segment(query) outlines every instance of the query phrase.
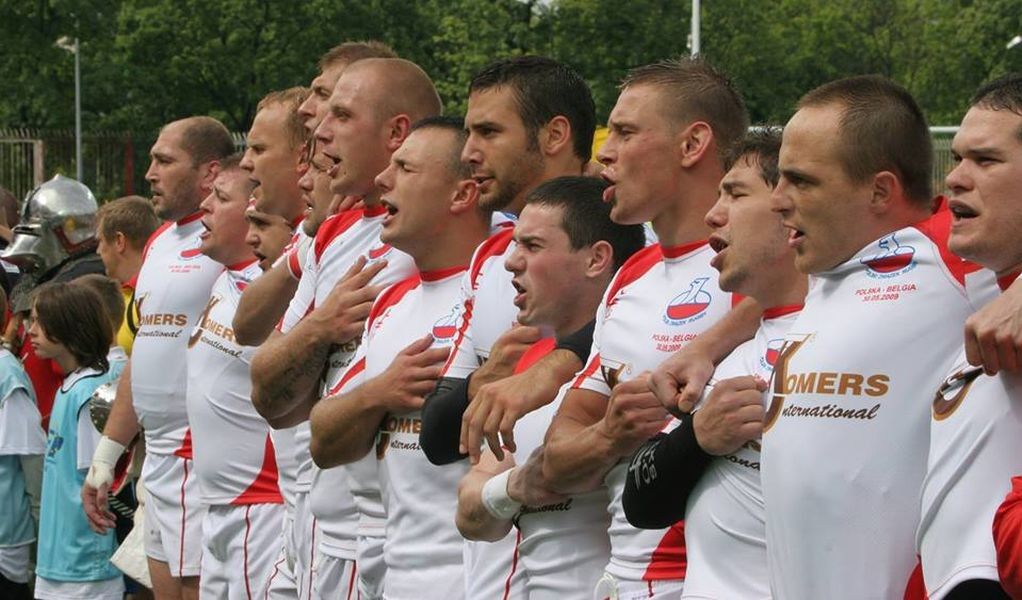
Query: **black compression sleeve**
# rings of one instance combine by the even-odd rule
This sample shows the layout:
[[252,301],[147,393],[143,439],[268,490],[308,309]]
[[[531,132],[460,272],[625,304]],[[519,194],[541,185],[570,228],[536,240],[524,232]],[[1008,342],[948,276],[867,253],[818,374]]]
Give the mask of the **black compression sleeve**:
[[713,456],[706,453],[699,447],[692,424],[692,414],[686,414],[681,419],[681,424],[668,434],[659,434],[641,447],[632,458],[626,478],[623,496],[623,505],[627,519],[633,526],[648,529],[658,529],[668,527],[684,518],[687,501],[692,490],[701,477]]
[[579,330],[557,340],[556,349],[565,349],[577,355],[583,365],[587,364],[591,348],[595,325],[595,318]]
[[419,442],[422,449],[431,463],[440,466],[456,462],[468,456],[459,452],[459,446],[462,417],[469,404],[468,393],[469,379],[451,378],[441,378],[433,392],[426,397],[422,410]]

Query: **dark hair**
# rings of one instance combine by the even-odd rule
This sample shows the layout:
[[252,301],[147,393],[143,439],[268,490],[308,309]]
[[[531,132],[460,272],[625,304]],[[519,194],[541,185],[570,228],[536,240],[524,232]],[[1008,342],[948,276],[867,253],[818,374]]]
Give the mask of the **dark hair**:
[[307,141],[308,136],[302,116],[298,112],[298,107],[309,97],[310,89],[302,86],[297,86],[281,90],[271,91],[262,98],[257,105],[257,113],[270,106],[278,105],[283,106],[287,113],[284,126],[292,149],[296,149]]
[[87,286],[63,282],[50,282],[40,286],[34,293],[34,305],[38,323],[48,339],[61,344],[73,355],[80,367],[89,367],[105,372],[110,368],[107,356],[113,341],[113,331],[102,301],[97,292]]
[[866,75],[840,79],[820,86],[804,95],[798,103],[798,108],[819,107],[836,104],[842,107],[839,129],[838,155],[847,176],[855,182],[861,182],[881,171],[891,171],[900,178],[909,199],[922,206],[930,207],[932,203],[932,181],[933,159],[932,144],[927,123],[917,103],[907,90],[887,78],[875,75]]
[[516,100],[519,115],[530,137],[530,143],[534,148],[538,143],[537,136],[539,129],[558,116],[564,116],[570,124],[573,141],[573,153],[584,162],[590,160],[596,123],[595,106],[590,89],[580,75],[568,66],[549,58],[538,56],[520,56],[498,60],[490,64],[472,78],[469,87],[469,94],[505,86],[511,89]]
[[750,131],[732,147],[725,161],[725,169],[729,170],[740,160],[744,157],[754,159],[759,168],[761,178],[772,188],[777,186],[779,179],[778,159],[782,138],[782,131],[779,127],[759,126]]
[[125,310],[124,298],[119,284],[114,280],[104,275],[92,273],[84,275],[73,280],[72,284],[86,287],[95,291],[103,303],[106,315],[109,318],[115,337],[123,322]]
[[456,144],[451,148],[452,152],[449,158],[449,170],[463,180],[471,177],[471,169],[469,165],[461,160],[461,152],[467,137],[463,118],[452,116],[433,116],[421,119],[412,124],[409,130],[409,134],[421,129],[437,129],[449,132],[455,135]]
[[661,97],[670,112],[669,119],[677,124],[705,121],[710,127],[717,145],[718,160],[723,164],[731,148],[747,131],[749,124],[749,116],[741,95],[729,77],[703,59],[696,57],[668,59],[631,69],[620,85],[622,90],[635,86],[646,85],[659,87],[663,93]]
[[321,71],[340,63],[349,64],[367,58],[398,58],[397,53],[385,43],[374,40],[366,41],[352,41],[344,42],[330,49],[319,59],[318,66]]
[[[970,101],[970,106],[991,110],[1008,110],[1022,117],[1022,73],[1010,73],[983,85],[977,90]],[[1022,140],[1022,125],[1015,134]]]
[[123,234],[129,245],[137,251],[141,251],[151,236],[159,226],[161,221],[157,216],[151,202],[143,197],[134,195],[119,198],[105,203],[99,207],[96,217],[99,234],[106,240],[110,240],[119,232]]
[[645,235],[642,224],[624,225],[613,222],[610,217],[611,205],[603,201],[603,192],[609,185],[598,177],[564,176],[546,181],[529,192],[526,198],[526,205],[536,205],[562,208],[562,226],[574,251],[601,241],[609,242],[613,249],[614,270],[618,268],[631,256],[645,246]]
[[197,116],[179,120],[171,124],[180,123],[182,127],[182,147],[191,158],[194,166],[209,162],[220,160],[235,152],[235,147],[229,131],[220,121],[208,116]]

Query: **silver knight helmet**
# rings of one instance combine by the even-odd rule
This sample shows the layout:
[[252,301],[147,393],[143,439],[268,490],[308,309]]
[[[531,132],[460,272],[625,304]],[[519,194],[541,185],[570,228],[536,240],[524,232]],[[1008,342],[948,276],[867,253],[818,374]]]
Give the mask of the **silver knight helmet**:
[[73,179],[58,175],[29,192],[22,210],[21,222],[13,230],[13,240],[3,253],[2,258],[19,266],[25,272],[40,273],[58,265],[74,254],[92,248],[96,239],[95,217],[98,207],[95,197],[85,185]]

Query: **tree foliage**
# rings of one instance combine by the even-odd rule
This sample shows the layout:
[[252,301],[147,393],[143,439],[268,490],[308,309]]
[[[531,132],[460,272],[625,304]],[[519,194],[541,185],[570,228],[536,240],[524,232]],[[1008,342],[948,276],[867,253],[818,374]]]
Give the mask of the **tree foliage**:
[[[0,127],[67,128],[73,123],[73,58],[53,43],[62,34],[81,38],[84,128],[130,130],[149,136],[165,121],[191,114],[212,114],[237,131],[249,127],[257,101],[269,90],[309,83],[319,54],[342,40],[381,38],[432,75],[449,112],[463,112],[470,75],[496,57],[527,53],[548,54],[576,67],[592,85],[601,119],[606,117],[617,95],[617,84],[629,68],[661,58],[688,54],[690,0],[419,0],[307,0],[299,3],[277,0],[0,0],[0,76],[6,92],[0,100]],[[950,124],[958,121],[971,91],[988,78],[1022,67],[1022,46],[1006,51],[1005,42],[1022,31],[1022,0],[703,0],[702,55],[733,75],[746,97],[755,122],[782,122],[803,92],[827,80],[855,73],[882,73],[898,80],[914,92],[933,123]]]

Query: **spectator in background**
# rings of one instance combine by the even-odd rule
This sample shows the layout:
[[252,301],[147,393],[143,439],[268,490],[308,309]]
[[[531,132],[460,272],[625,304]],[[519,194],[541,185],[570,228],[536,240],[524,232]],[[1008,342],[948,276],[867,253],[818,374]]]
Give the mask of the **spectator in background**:
[[100,535],[90,530],[79,494],[100,436],[92,424],[86,404],[97,387],[118,377],[126,361],[124,354],[111,349],[113,331],[110,322],[121,310],[109,314],[98,294],[86,286],[52,283],[40,288],[34,297],[29,337],[39,357],[55,360],[66,375],[56,397],[44,464],[43,486],[35,597],[41,599],[86,598],[121,600],[124,590],[122,574],[108,561],[117,545],[112,532]]
[[[32,597],[28,586],[30,554],[38,516],[42,460],[46,447],[46,435],[41,426],[41,420],[30,381],[18,359],[6,349],[0,348],[0,483],[0,514],[5,515],[0,521],[0,597],[15,600],[26,600]],[[0,322],[6,312],[6,295],[0,292]]]
[[21,358],[35,390],[44,428],[48,427],[49,416],[55,394],[63,375],[56,363],[35,356],[32,345],[27,343],[27,328],[21,325],[31,306],[31,294],[35,288],[46,282],[66,282],[88,273],[103,273],[102,263],[96,252],[95,226],[96,200],[89,188],[75,180],[58,175],[31,191],[25,200],[24,221],[15,226],[13,240],[2,254],[4,261],[17,265],[23,274],[9,295],[13,317],[7,329],[6,344]]
[[134,290],[138,274],[141,268],[147,242],[160,224],[151,203],[141,196],[126,196],[106,203],[98,209],[96,226],[98,243],[97,250],[108,276],[119,282],[125,305],[124,317],[116,333],[116,341],[130,356],[135,334],[138,329],[138,312],[134,302]]

